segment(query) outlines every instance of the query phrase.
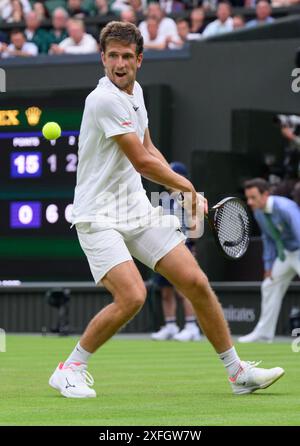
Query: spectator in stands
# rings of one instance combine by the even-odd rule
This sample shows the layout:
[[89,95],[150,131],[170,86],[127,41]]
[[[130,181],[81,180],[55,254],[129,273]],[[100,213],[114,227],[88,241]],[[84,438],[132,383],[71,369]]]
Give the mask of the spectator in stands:
[[141,15],[146,8],[147,6],[147,1],[137,0],[129,0],[129,4],[131,8],[135,11],[136,14],[141,13]]
[[7,46],[7,43],[0,41],[0,58],[2,58],[2,54],[6,52],[8,44]]
[[2,15],[2,19],[6,21],[8,23],[16,23],[24,21],[25,14],[31,11],[31,6],[26,2],[29,0],[11,0],[9,4],[3,9]]
[[256,19],[251,20],[245,25],[248,27],[254,27],[260,25],[268,24],[273,22],[275,18],[271,17],[272,8],[270,4],[267,0],[259,0],[256,5]]
[[120,14],[121,12],[130,8],[129,1],[130,0],[114,0],[112,4],[111,3],[111,8],[112,12],[117,13],[115,14]]
[[297,204],[300,208],[300,182],[297,182],[294,187],[292,195],[293,199]]
[[271,1],[272,7],[287,7],[297,5],[300,3],[300,0],[273,0]]
[[52,45],[51,50],[51,54],[83,54],[98,53],[98,48],[97,41],[89,34],[85,33],[85,26],[83,21],[79,19],[69,19],[67,23],[67,29],[69,37],[65,39],[58,45]]
[[206,26],[204,23],[205,17],[205,12],[203,8],[198,7],[194,9],[193,9],[190,16],[191,25],[190,32],[193,33],[198,34],[202,34]]
[[298,180],[300,172],[299,167],[300,169],[300,116],[294,115],[285,115],[281,114],[277,116],[279,121],[282,135],[285,141],[284,153],[283,172],[283,179],[294,179]]
[[174,14],[182,12],[185,8],[185,4],[181,1],[175,0],[159,0],[159,5],[160,3],[161,8],[167,15]]
[[[174,38],[178,38],[177,28],[174,20],[168,17],[164,17],[164,13],[160,7],[159,3],[155,3],[151,2],[148,6],[146,17],[156,18],[158,25],[158,35],[160,40],[170,37]],[[147,20],[140,22],[139,28],[144,39],[144,40],[149,41],[149,37]]]
[[179,18],[176,22],[177,26],[177,30],[179,38],[176,40],[172,38],[173,37],[167,39],[168,47],[170,49],[180,49],[188,45],[191,40],[198,40],[202,39],[200,34],[190,33],[190,25],[188,20],[183,18]]
[[50,15],[48,10],[45,4],[41,1],[38,1],[33,4],[33,9],[36,13],[41,22],[42,22],[45,20],[50,19]]
[[231,7],[230,3],[226,1],[223,1],[219,3],[217,10],[217,19],[209,24],[208,24],[203,33],[203,37],[209,37],[232,31],[233,29],[233,20],[231,16]]
[[95,0],[94,7],[94,13],[99,16],[104,16],[109,14],[110,12],[110,10],[109,5],[107,0]]
[[13,30],[10,35],[10,43],[2,54],[2,58],[23,57],[27,57],[36,56],[38,53],[38,48],[35,44],[31,42],[27,42],[25,35],[21,30]]
[[7,6],[10,2],[10,0],[0,0],[0,22],[2,18],[3,11]]
[[144,49],[147,50],[151,49],[152,50],[162,50],[166,48],[167,44],[167,39],[164,35],[160,35],[159,32],[159,22],[157,18],[152,16],[149,16],[146,21],[147,27],[147,33],[145,38],[144,39]]
[[241,15],[234,15],[233,18],[233,30],[236,30],[241,29],[245,27],[245,18]]
[[69,16],[75,18],[79,19],[83,19],[91,14],[84,8],[82,6],[82,0],[68,0],[67,5],[67,9]]
[[3,31],[0,30],[0,43],[8,43],[8,38],[7,34]]
[[[8,42],[8,37],[6,33],[0,30],[0,56],[1,58],[1,54],[6,51]],[[0,2],[0,7],[1,7],[1,3]],[[0,9],[1,12],[1,8]]]
[[48,32],[40,27],[41,25],[41,20],[35,11],[30,11],[25,18],[26,27],[24,31],[25,37],[28,42],[32,42],[38,47],[39,53],[48,53]]
[[132,23],[136,25],[137,23],[137,19],[136,12],[131,8],[120,12],[120,20],[123,22],[127,22]]
[[69,18],[67,11],[63,8],[59,7],[54,10],[52,17],[52,28],[48,34],[48,46],[50,47],[49,54],[54,54],[58,44],[68,37],[67,30],[66,30],[68,18]]

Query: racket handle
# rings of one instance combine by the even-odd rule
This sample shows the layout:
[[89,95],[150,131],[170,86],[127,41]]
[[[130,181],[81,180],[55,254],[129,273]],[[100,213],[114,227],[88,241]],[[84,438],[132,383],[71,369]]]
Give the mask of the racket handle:
[[186,231],[187,229],[187,234],[186,234],[188,238],[199,238],[203,235],[204,225],[204,215],[205,215],[203,203],[203,198],[201,194],[197,194],[198,198],[196,205],[196,211],[194,215],[192,209],[193,208],[192,203],[192,193],[189,192],[185,193],[180,192],[177,197],[178,203],[182,206],[185,211],[185,220],[187,224]]

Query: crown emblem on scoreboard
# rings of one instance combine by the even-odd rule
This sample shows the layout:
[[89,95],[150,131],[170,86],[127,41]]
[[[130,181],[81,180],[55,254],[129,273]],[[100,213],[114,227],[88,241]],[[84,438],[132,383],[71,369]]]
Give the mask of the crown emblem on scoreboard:
[[25,112],[27,119],[29,125],[34,126],[38,124],[40,120],[40,115],[41,117],[42,110],[37,107],[29,107]]

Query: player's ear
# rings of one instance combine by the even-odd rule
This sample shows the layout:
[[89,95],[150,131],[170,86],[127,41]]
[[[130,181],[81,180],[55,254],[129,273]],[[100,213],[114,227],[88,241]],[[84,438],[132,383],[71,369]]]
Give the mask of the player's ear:
[[101,59],[104,66],[105,64],[105,54],[102,50],[101,53],[100,52],[101,55]]
[[142,64],[143,58],[143,53],[140,53],[137,57],[137,67],[140,68]]

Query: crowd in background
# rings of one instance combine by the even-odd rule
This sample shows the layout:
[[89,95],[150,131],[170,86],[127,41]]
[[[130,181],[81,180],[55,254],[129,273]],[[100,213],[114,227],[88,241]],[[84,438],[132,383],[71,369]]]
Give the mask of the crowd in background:
[[[83,54],[94,53],[99,50],[98,43],[99,27],[85,24],[89,17],[99,17],[135,23],[140,29],[143,36],[146,50],[180,49],[187,45],[192,40],[199,40],[223,33],[230,32],[246,27],[253,27],[273,22],[272,7],[300,5],[300,0],[237,0],[226,1],[210,0],[163,0],[147,3],[147,0],[49,0],[45,1],[13,0],[0,0],[0,57],[5,58],[19,56],[35,56],[39,54]],[[240,14],[236,15],[232,11],[233,7],[251,8],[255,9],[255,19],[246,21],[244,16]],[[215,18],[207,24],[206,14],[214,10]],[[13,24],[10,33],[6,31],[5,27],[1,26],[1,22]],[[176,16],[177,20],[169,16]]]

